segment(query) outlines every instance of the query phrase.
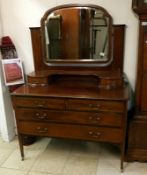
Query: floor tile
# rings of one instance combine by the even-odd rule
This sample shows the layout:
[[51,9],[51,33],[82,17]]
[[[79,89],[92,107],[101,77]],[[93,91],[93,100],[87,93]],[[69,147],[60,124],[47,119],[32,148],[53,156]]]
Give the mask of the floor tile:
[[[97,175],[130,175],[126,172],[121,173],[121,171],[120,170],[110,169],[99,169],[96,174]],[[134,175],[133,173],[132,175]]]
[[26,175],[53,175],[51,174],[46,173],[34,172],[30,172]]
[[108,159],[111,160],[119,160],[121,155],[120,150],[116,145],[110,144],[101,143],[100,146],[101,146],[101,150],[100,159],[105,160],[105,159],[108,160]]
[[27,150],[45,150],[48,145],[51,141],[51,139],[47,137],[38,137],[36,141],[36,142],[33,143],[33,144],[26,146],[24,146],[24,149]]
[[122,174],[120,171],[120,150],[115,145],[91,142],[78,141],[76,140],[61,139],[39,138],[35,143],[29,146],[24,146],[25,156],[25,160],[21,161],[20,151],[18,146],[18,142],[17,137],[13,142],[7,143],[0,138],[0,175],[10,175],[8,174],[14,175],[147,175],[147,163],[131,162],[124,162],[124,173]]
[[5,149],[0,147],[0,166],[3,162],[4,163],[5,160],[6,162],[6,159],[10,156],[13,151],[10,149]]
[[130,175],[146,175],[147,173],[147,163],[132,162],[130,163],[128,163],[125,167],[125,172],[129,173],[127,174]]
[[41,154],[40,150],[25,151],[25,160],[23,161],[21,161],[20,152],[18,149],[14,151],[13,152],[9,157],[2,165],[2,167],[16,169],[23,170],[27,171],[30,170],[30,169],[35,161],[38,155]]
[[105,160],[99,159],[98,168],[98,170],[102,171],[103,170],[108,169],[112,171],[112,172],[116,171],[114,172],[120,172],[120,160],[119,159],[117,160],[112,160],[114,159],[110,160],[112,159]]
[[87,156],[95,158],[99,158],[99,157],[101,150],[101,149],[98,143],[94,142],[90,142],[78,141],[73,141],[73,143],[71,149],[71,154],[74,155],[86,156],[87,158]]
[[5,142],[0,136],[0,148],[9,149],[9,150],[12,149],[10,150],[18,149],[19,148],[18,141],[17,137],[15,137],[13,141],[9,142]]
[[80,156],[76,155],[71,155],[68,160],[66,164],[65,165],[63,173],[63,175],[70,175],[68,174],[73,175],[95,175],[96,173],[97,166],[98,162],[98,159],[87,156],[88,157],[81,155],[83,156],[79,155]]
[[70,150],[72,145],[73,145],[73,140],[71,139],[57,139],[53,138],[55,139],[51,139],[50,144],[49,142],[48,149],[52,150],[50,149],[54,150],[61,151],[64,150],[62,151],[66,150]]
[[0,168],[0,175],[27,175],[27,172],[23,171],[16,170],[12,169]]
[[60,174],[62,172],[65,165],[65,163],[69,155],[70,150],[70,146],[67,144],[70,142],[65,142],[62,140],[55,140],[57,139],[53,140],[52,141],[48,146],[44,152],[39,156],[32,168],[31,171],[34,171],[44,173]]

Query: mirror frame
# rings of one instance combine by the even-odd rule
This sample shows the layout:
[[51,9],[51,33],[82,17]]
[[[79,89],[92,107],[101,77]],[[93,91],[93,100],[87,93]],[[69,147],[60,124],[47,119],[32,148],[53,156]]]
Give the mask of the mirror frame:
[[[113,35],[112,26],[113,24],[111,15],[102,7],[97,5],[85,4],[67,4],[63,5],[57,6],[46,11],[41,19],[41,39],[42,43],[43,57],[43,61],[46,65],[51,66],[69,66],[92,67],[106,67],[110,65],[112,63],[113,59]],[[87,58],[85,62],[85,59],[77,60],[65,60],[57,59],[49,61],[47,61],[46,55],[45,38],[45,31],[44,33],[45,22],[43,22],[47,19],[48,15],[52,13],[53,11],[61,9],[71,8],[74,7],[88,7],[90,8],[102,10],[104,13],[109,19],[109,30],[108,28],[109,36],[109,40],[108,57],[107,61],[100,61],[100,62],[96,60],[88,60]]]

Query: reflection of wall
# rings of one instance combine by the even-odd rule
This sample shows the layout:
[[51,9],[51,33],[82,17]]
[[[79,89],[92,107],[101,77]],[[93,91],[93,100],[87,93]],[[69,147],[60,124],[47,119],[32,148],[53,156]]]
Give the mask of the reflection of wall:
[[92,59],[96,59],[100,61],[106,61],[109,56],[109,48],[108,50],[109,44],[109,36],[108,34],[110,30],[109,29],[110,20],[105,16],[103,16],[103,12],[99,11],[96,11],[98,12],[93,15],[92,16],[90,31],[91,39],[90,43],[92,50],[90,56]]
[[[95,52],[93,56],[93,59],[97,59],[97,58],[101,59],[100,57],[100,53],[102,56],[102,52],[103,53],[107,54],[108,53],[107,46],[106,44],[105,46],[105,42],[108,42],[107,33],[108,31],[106,27],[99,27],[99,31],[97,31],[96,38],[96,42],[97,40],[95,47]],[[104,57],[105,59],[105,56]],[[103,58],[102,59],[103,61]]]

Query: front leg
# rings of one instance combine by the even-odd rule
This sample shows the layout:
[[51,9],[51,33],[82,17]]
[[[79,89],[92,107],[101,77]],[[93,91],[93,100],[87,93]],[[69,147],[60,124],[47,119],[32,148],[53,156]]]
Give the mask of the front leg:
[[21,159],[23,162],[24,158],[24,154],[23,141],[23,135],[19,134],[18,135],[19,147],[20,147]]

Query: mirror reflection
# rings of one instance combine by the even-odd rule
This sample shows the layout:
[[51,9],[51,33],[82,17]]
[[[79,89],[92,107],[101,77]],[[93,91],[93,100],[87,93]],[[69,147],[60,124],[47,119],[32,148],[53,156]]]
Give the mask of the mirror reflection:
[[105,62],[109,59],[110,49],[110,38],[109,34],[111,22],[110,16],[106,14],[103,9],[97,9],[89,7],[70,7],[66,8],[63,8],[55,10],[48,14],[45,20],[43,20],[44,45],[45,47],[45,57],[47,62],[52,61],[62,61],[60,60],[69,61],[96,61]]

